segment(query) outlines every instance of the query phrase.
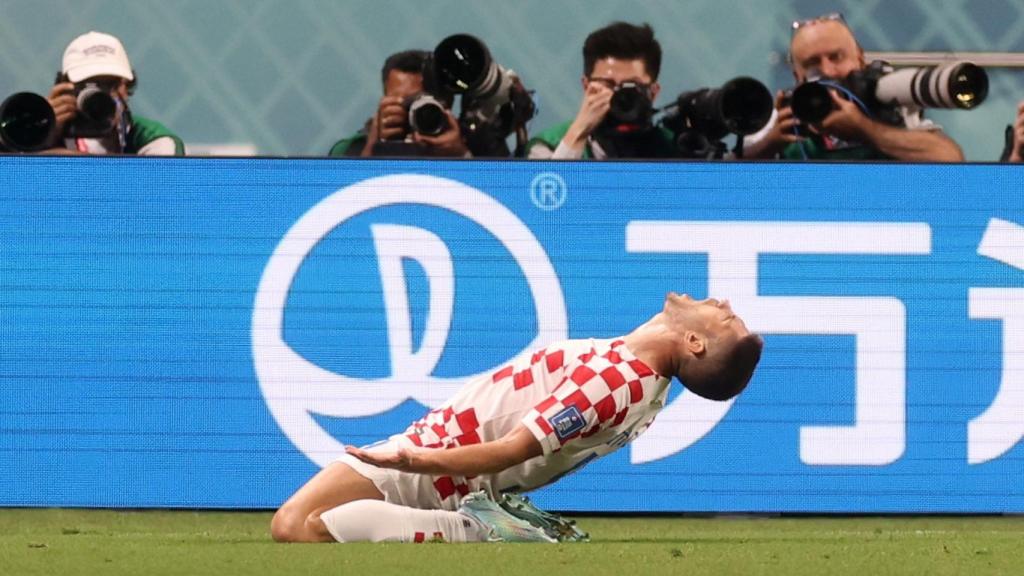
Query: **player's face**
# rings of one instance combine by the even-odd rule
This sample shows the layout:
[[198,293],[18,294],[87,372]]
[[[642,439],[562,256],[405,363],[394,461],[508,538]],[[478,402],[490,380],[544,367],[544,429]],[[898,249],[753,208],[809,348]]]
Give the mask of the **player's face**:
[[743,320],[734,313],[728,300],[719,300],[712,298],[701,300],[695,300],[687,294],[681,295],[671,292],[666,296],[664,312],[669,319],[680,331],[691,330],[710,336],[722,336],[733,335],[737,338],[742,337],[750,333]]
[[794,77],[799,82],[805,81],[810,70],[814,69],[820,72],[823,76],[834,79],[843,79],[852,72],[863,68],[865,64],[862,51],[852,33],[843,23],[835,21],[816,21],[799,28],[792,40],[790,49]]

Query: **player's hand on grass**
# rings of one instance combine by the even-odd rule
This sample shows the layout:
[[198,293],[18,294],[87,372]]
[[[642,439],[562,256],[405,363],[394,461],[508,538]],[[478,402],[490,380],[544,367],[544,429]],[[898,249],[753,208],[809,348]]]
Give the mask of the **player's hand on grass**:
[[375,452],[371,452],[352,446],[346,446],[346,452],[355,457],[361,461],[378,467],[396,469],[401,471],[412,472],[413,461],[413,456],[411,451],[405,448],[401,448],[396,452],[389,453]]

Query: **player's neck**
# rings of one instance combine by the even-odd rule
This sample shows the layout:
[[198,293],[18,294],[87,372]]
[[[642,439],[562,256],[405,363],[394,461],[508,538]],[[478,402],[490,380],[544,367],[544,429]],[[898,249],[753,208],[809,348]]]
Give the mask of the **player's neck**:
[[662,313],[659,313],[624,337],[625,344],[636,357],[662,376],[670,378],[676,374],[675,357],[675,351],[678,345],[678,335],[665,320]]

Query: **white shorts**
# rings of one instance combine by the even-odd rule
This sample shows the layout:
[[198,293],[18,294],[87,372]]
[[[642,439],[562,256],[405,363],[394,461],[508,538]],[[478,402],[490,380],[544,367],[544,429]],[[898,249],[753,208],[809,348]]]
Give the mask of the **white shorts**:
[[[349,466],[362,476],[370,480],[384,496],[386,502],[419,509],[442,510],[457,510],[460,502],[465,493],[487,488],[481,485],[481,476],[468,481],[462,478],[410,473],[375,466],[363,462],[351,455],[345,454],[334,460]],[[364,447],[367,451],[395,453],[401,448],[416,448],[404,435],[395,435],[384,441]]]

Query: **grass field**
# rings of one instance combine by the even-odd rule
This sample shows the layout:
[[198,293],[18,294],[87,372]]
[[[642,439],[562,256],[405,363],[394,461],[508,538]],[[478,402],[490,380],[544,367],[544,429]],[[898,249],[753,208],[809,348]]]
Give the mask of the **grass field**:
[[282,545],[271,543],[268,533],[270,513],[159,511],[53,510],[0,510],[0,574],[11,576],[37,574],[129,574],[137,576],[164,574],[265,574],[472,575],[477,576],[507,574],[539,576],[569,574],[636,576],[651,574],[713,575],[722,574],[822,575],[843,574],[870,576],[885,574],[1024,574],[1024,518],[579,518],[580,525],[591,532],[592,543],[564,545],[518,544],[404,544]]

